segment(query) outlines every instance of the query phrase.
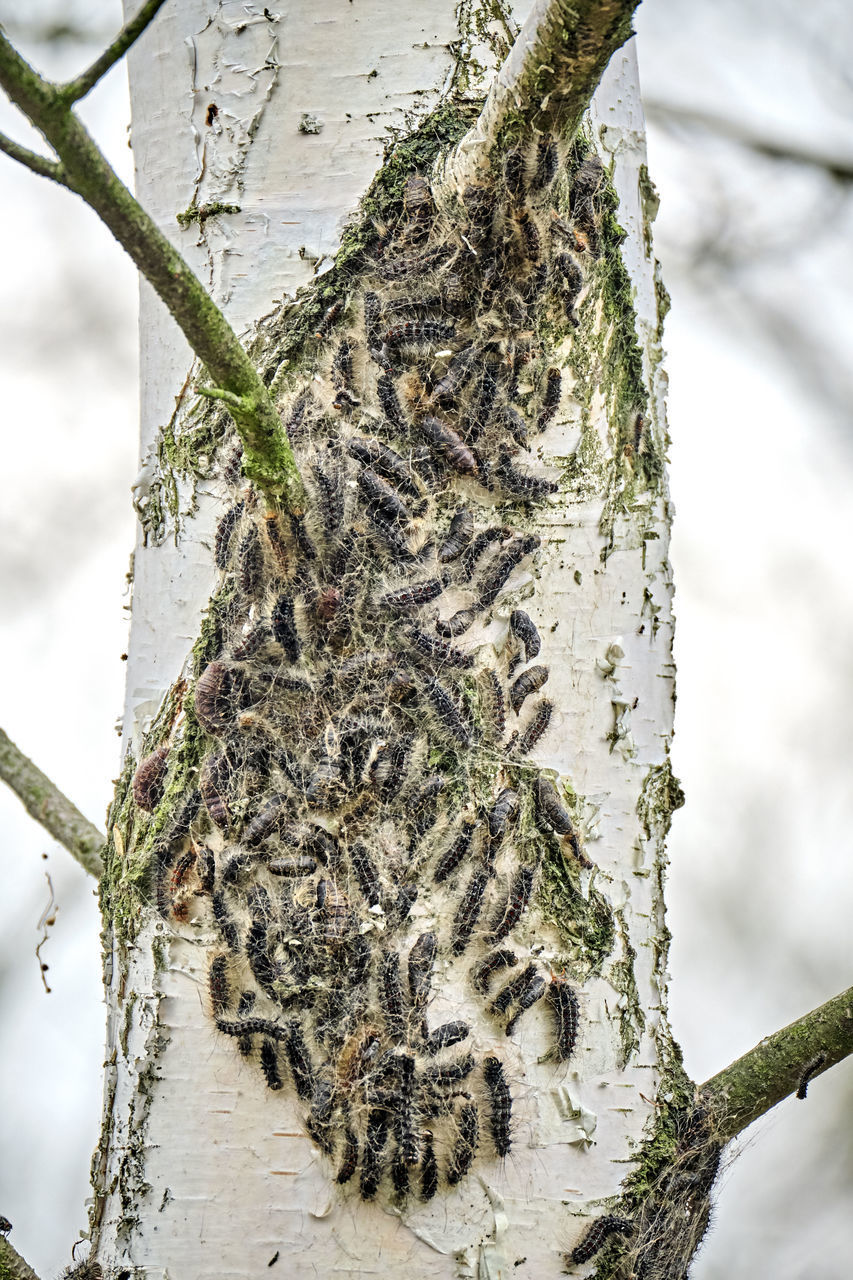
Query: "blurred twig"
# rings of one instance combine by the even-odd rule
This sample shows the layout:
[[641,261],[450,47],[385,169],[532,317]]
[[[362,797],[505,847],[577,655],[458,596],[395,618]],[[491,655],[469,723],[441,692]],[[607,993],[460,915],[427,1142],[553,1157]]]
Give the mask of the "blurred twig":
[[166,0],[146,0],[134,18],[127,22],[116,37],[102,54],[79,76],[61,87],[61,93],[67,103],[72,103],[84,97],[97,83],[125,54],[149,25]]
[[820,152],[817,148],[803,145],[790,140],[777,140],[758,133],[742,121],[712,112],[643,98],[646,119],[669,130],[685,127],[692,130],[702,130],[730,140],[771,159],[788,162],[821,170],[840,182],[853,182],[853,157],[843,157]]
[[102,871],[100,851],[107,839],[6,735],[0,728],[0,776],[21,800],[30,815],[67,849],[86,871],[99,879]]

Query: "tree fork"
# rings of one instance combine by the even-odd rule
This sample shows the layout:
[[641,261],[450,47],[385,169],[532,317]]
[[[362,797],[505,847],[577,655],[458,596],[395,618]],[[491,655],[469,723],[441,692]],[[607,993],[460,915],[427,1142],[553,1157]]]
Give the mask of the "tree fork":
[[632,36],[631,17],[641,0],[582,0],[571,4],[566,0],[537,0],[494,80],[479,118],[443,164],[442,182],[461,191],[492,165],[493,157],[524,138],[550,132],[571,141],[614,52]]
[[74,191],[96,212],[164,302],[216,385],[230,394],[229,407],[245,448],[244,471],[274,503],[280,500],[291,512],[304,509],[304,491],[293,453],[277,412],[250,358],[225,317],[191,269],[118,177],[70,106],[78,92],[73,86],[57,86],[44,79],[23,59],[0,30],[0,86],[42,134],[60,159],[54,171],[47,172],[51,161],[42,159],[38,167],[16,152],[15,143],[4,147],[6,153]]

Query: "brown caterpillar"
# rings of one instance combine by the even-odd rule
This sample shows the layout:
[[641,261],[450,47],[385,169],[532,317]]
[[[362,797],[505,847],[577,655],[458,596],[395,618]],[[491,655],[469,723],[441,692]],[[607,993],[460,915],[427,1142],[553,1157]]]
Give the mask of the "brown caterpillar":
[[507,902],[502,915],[495,921],[490,937],[490,942],[495,943],[502,941],[512,931],[529,904],[535,880],[535,868],[523,865],[515,874]]
[[213,957],[208,970],[208,986],[211,1007],[214,1017],[220,1017],[229,1007],[231,999],[230,985],[228,975],[228,960],[226,956],[221,954]]
[[245,500],[227,510],[219,520],[215,534],[214,549],[214,557],[216,566],[223,570],[227,567],[232,539],[236,528],[245,511]]
[[483,994],[487,994],[491,977],[502,968],[513,967],[517,964],[517,956],[510,949],[500,949],[490,953],[477,965],[471,971],[471,981],[475,989]]
[[437,864],[432,877],[436,883],[441,883],[453,873],[470,851],[471,844],[475,828],[475,824],[465,824],[462,831],[451,844]]
[[462,507],[458,510],[451,520],[447,538],[440,547],[438,553],[438,558],[441,563],[447,563],[456,559],[466,547],[472,537],[474,525],[474,519],[470,509]]
[[541,541],[537,535],[529,535],[519,539],[494,561],[488,565],[480,585],[480,607],[485,608],[492,604],[496,599],[512,572],[523,559],[539,547]]
[[219,736],[223,730],[233,721],[239,708],[240,681],[231,668],[219,662],[211,662],[205,669],[195,686],[194,695],[195,714],[204,729],[215,736]]
[[241,588],[246,595],[252,598],[257,597],[261,591],[264,579],[264,566],[263,555],[258,528],[254,525],[250,525],[240,544],[238,551],[238,578]]
[[427,415],[420,419],[419,426],[420,430],[439,455],[447,461],[454,470],[463,475],[476,475],[478,471],[477,459],[458,433],[446,423],[432,415]]
[[382,479],[370,468],[362,468],[359,473],[357,481],[359,487],[368,502],[375,505],[386,519],[403,523],[408,522],[411,518],[409,511],[392,486]]
[[431,1200],[438,1191],[438,1168],[434,1148],[433,1135],[431,1131],[425,1130],[422,1136],[421,1172],[420,1191],[420,1198],[425,1202]]
[[363,465],[372,469],[410,497],[416,499],[421,495],[408,467],[401,456],[388,446],[375,439],[355,437],[348,440],[346,445],[347,451],[352,457]]
[[549,985],[546,994],[554,1014],[556,1038],[555,1052],[558,1059],[565,1062],[571,1056],[575,1047],[578,1032],[579,1008],[577,997],[564,978],[554,977]]
[[536,706],[536,710],[533,718],[518,738],[515,749],[515,754],[522,757],[529,754],[546,732],[549,726],[553,712],[553,705],[548,699],[542,699]]
[[542,431],[555,416],[560,403],[562,383],[562,376],[559,369],[552,368],[547,371],[545,389],[543,394],[541,406],[537,421],[537,430]]
[[474,664],[473,656],[451,646],[444,641],[431,636],[417,627],[411,627],[404,632],[408,641],[417,652],[435,664],[462,669],[471,669]]
[[405,612],[430,602],[438,597],[444,589],[444,582],[438,578],[434,578],[414,584],[386,594],[381,599],[379,603],[381,608],[389,609],[395,612]]
[[568,812],[560,803],[554,783],[541,775],[536,781],[535,788],[535,799],[537,816],[545,822],[546,826],[552,828],[558,835],[574,835],[574,829],[572,821]]
[[160,746],[142,760],[134,773],[132,787],[134,800],[138,807],[148,812],[153,812],[163,797],[168,766],[169,746],[164,744]]
[[515,609],[510,616],[510,629],[524,647],[525,661],[529,662],[540,653],[541,646],[541,640],[537,629],[527,613],[519,609]]
[[338,299],[327,308],[319,324],[314,336],[318,338],[321,338],[328,334],[342,314],[344,309],[344,300]]
[[467,946],[482,910],[484,893],[488,882],[488,874],[481,872],[476,872],[469,881],[453,920],[451,943],[451,950],[454,955],[461,955]]
[[546,984],[545,979],[537,973],[517,997],[515,1012],[506,1024],[505,1033],[508,1037],[512,1034],[521,1016],[539,1000],[545,993]]
[[432,968],[437,948],[437,937],[432,931],[421,934],[410,950],[408,958],[408,977],[409,993],[413,1008],[419,1010],[425,1007],[430,994]]
[[454,1186],[467,1174],[473,1162],[479,1139],[479,1116],[476,1104],[472,1102],[465,1102],[459,1109],[456,1116],[458,1134],[447,1169],[447,1180],[449,1185]]

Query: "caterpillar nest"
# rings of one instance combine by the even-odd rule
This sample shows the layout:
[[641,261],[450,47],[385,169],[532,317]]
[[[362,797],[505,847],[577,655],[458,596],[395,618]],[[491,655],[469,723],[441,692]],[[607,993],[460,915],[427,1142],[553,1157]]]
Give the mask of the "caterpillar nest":
[[[557,216],[552,195],[558,147],[546,138],[532,158],[512,153],[502,184],[467,189],[452,220],[437,215],[426,180],[410,178],[399,224],[388,233],[347,299],[335,302],[316,330],[314,377],[288,398],[284,419],[311,502],[299,518],[269,512],[233,464],[225,470],[233,493],[216,532],[222,646],[194,685],[194,715],[211,742],[197,782],[156,849],[157,901],[162,914],[182,918],[190,895],[203,895],[220,942],[209,958],[209,1009],[219,1033],[255,1063],[271,1091],[289,1090],[301,1100],[306,1131],[329,1162],[330,1177],[365,1198],[431,1198],[511,1151],[516,1071],[506,1051],[532,1018],[548,1026],[551,1062],[567,1061],[584,1031],[570,975],[549,972],[536,952],[537,885],[548,841],[577,846],[577,834],[555,788],[534,767],[528,753],[553,728],[546,651],[531,615],[517,608],[519,583],[530,586],[541,539],[530,531],[531,515],[559,486],[545,467],[518,460],[560,408],[561,376],[541,334],[542,319],[556,312],[569,322],[582,289],[594,218],[588,173],[571,225]],[[152,809],[162,793],[166,753],[161,748],[138,767],[136,804]],[[493,615],[512,620],[502,653],[471,638]]]

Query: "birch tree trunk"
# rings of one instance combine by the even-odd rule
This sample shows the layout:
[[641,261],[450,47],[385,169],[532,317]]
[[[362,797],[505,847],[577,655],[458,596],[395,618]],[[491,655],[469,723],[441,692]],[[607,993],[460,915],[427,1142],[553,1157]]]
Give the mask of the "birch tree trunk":
[[[198,776],[173,776],[150,824],[134,807],[128,780],[141,757],[187,729],[186,689],[204,668],[198,640],[219,581],[212,551],[216,525],[229,502],[217,413],[193,408],[191,388],[200,375],[179,332],[145,285],[142,291],[142,466],[134,494],[140,515],[125,721],[127,768],[113,815],[105,892],[108,1035],[104,1129],[93,1166],[92,1253],[110,1276],[239,1277],[279,1265],[290,1275],[556,1277],[591,1223],[618,1196],[656,1107],[683,1087],[667,1024],[663,841],[679,794],[668,761],[673,705],[671,585],[667,558],[670,514],[663,461],[666,438],[660,353],[661,296],[650,246],[651,200],[633,46],[613,58],[584,126],[586,154],[559,152],[584,200],[572,201],[562,172],[551,209],[541,203],[538,227],[581,263],[584,278],[534,375],[520,374],[528,410],[546,420],[547,369],[561,369],[558,409],[532,443],[531,474],[560,481],[555,496],[521,508],[521,527],[542,539],[459,643],[471,655],[515,653],[509,615],[523,605],[539,632],[553,719],[524,766],[554,780],[572,831],[545,833],[526,925],[510,939],[524,964],[578,991],[580,1027],[572,1056],[554,1053],[556,1002],[539,999],[509,1036],[469,988],[459,960],[440,962],[427,1020],[465,1019],[478,1053],[499,1057],[512,1095],[512,1146],[504,1157],[494,1136],[495,1102],[481,1074],[462,1088],[480,1109],[480,1149],[469,1174],[452,1186],[453,1131],[434,1121],[440,1187],[433,1198],[395,1196],[387,1176],[373,1198],[337,1181],[343,1131],[328,1156],[306,1131],[306,1106],[290,1086],[270,1091],[253,1053],[244,1058],[210,1014],[210,957],[222,952],[207,898],[170,877],[180,908],[150,900],[152,831]],[[359,204],[381,164],[387,138],[416,139],[415,170],[458,139],[525,14],[471,4],[319,3],[288,7],[173,0],[130,56],[134,145],[140,199],[209,285],[239,333],[257,325],[252,350],[290,414],[299,393],[300,362],[282,363],[281,335],[300,313],[286,299],[308,284],[300,304],[308,316],[350,219],[365,227]],[[479,527],[511,516],[463,476],[447,511],[470,500]],[[423,885],[403,953],[445,913]],[[355,283],[345,299],[344,334],[354,329],[365,286]],[[331,400],[334,372],[321,354],[311,386]],[[365,414],[382,417],[359,363],[357,397]],[[520,842],[536,820],[527,802],[518,821]],[[528,728],[531,700],[508,727]],[[498,883],[512,885],[512,863],[499,867]]]

